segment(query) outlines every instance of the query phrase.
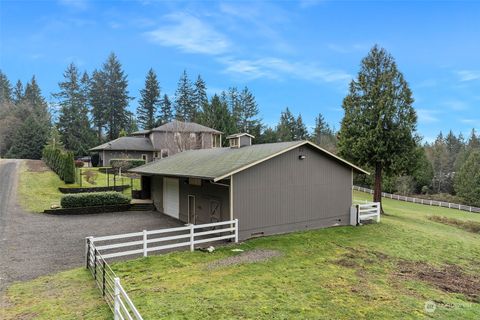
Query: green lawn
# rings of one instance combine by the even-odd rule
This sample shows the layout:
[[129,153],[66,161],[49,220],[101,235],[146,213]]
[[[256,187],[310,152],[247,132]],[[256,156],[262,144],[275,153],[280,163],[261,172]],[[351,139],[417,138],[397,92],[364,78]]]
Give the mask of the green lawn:
[[[480,284],[480,235],[457,227],[429,220],[430,215],[480,222],[480,216],[451,209],[425,206],[385,199],[384,208],[389,215],[382,217],[382,223],[355,227],[339,227],[254,239],[234,247],[246,250],[265,249],[280,251],[282,255],[263,262],[228,266],[211,269],[207,264],[240,253],[231,251],[232,247],[221,248],[211,254],[200,252],[180,252],[117,263],[112,266],[121,279],[124,286],[145,319],[330,319],[419,319],[480,319],[480,298],[474,295]],[[35,305],[32,294],[37,300],[45,296],[74,294],[73,286],[61,285],[66,273],[77,279],[86,279],[88,275],[83,268],[40,279],[55,287],[60,287],[59,292],[39,286],[35,288],[31,282],[19,283],[6,292],[11,304],[6,309],[7,319],[18,317],[20,310],[57,318],[61,317],[60,310],[69,308],[66,300],[58,300],[55,310],[43,309]],[[81,319],[78,312],[99,312],[97,300],[84,298],[92,295],[91,289],[84,288],[75,293],[84,302],[83,307],[76,306],[69,317]],[[424,310],[425,301],[436,302],[436,311],[430,314]],[[355,199],[366,198],[365,194],[355,193]],[[103,314],[99,314],[97,319],[103,319]]]
[[[48,209],[53,205],[59,205],[62,194],[58,189],[60,187],[79,187],[79,184],[64,184],[55,173],[50,170],[42,171],[32,171],[24,160],[20,168],[20,174],[18,190],[18,199],[21,206],[26,210],[32,212],[42,212],[46,209]],[[98,171],[95,167],[90,170],[96,170],[98,174],[94,184],[90,184],[85,180],[85,176],[82,175],[82,187],[98,187],[107,186],[107,175]],[[117,178],[116,185],[125,184],[130,185],[130,178],[126,177],[121,179]],[[140,179],[134,179],[134,188],[140,189]],[[123,193],[128,196],[132,195],[129,187]],[[113,176],[109,174],[110,185],[113,186]],[[83,169],[84,172],[89,169]]]

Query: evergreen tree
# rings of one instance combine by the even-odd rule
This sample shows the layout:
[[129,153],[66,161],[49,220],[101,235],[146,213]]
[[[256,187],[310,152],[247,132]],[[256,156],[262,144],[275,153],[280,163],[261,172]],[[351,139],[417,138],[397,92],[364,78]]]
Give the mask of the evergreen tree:
[[160,91],[160,86],[158,81],[157,76],[153,69],[150,69],[146,77],[145,84],[145,88],[140,91],[141,97],[139,101],[139,105],[137,108],[137,115],[138,123],[142,129],[150,130],[155,127],[157,113],[160,103],[161,96]]
[[480,138],[477,136],[476,131],[475,129],[472,129],[468,142],[467,147],[469,150],[480,149]]
[[307,140],[308,138],[308,131],[306,126],[304,123],[302,118],[300,113],[295,121],[294,128],[293,140]]
[[455,178],[455,190],[460,197],[464,199],[464,201],[471,205],[476,206],[480,206],[480,150],[473,150],[470,154]]
[[167,123],[172,121],[173,117],[173,114],[172,105],[168,96],[166,93],[161,101],[161,103],[160,114],[158,118],[157,123],[156,125],[159,126]]
[[30,159],[40,159],[42,155],[42,151],[48,136],[48,129],[34,114],[30,114],[17,130],[14,136],[12,147],[9,150],[6,155],[7,158]]
[[254,95],[253,95],[246,86],[241,92],[238,99],[239,100],[234,109],[233,114],[236,121],[236,126],[238,131],[242,132],[246,132],[256,136],[260,135],[261,125],[261,121],[258,117],[259,111]]
[[290,111],[288,107],[283,111],[281,113],[280,120],[278,125],[276,129],[277,135],[278,140],[282,142],[293,141],[295,138],[297,127],[297,121],[293,115]]
[[90,97],[92,108],[92,115],[99,134],[99,138],[101,138],[102,127],[106,128],[108,139],[113,140],[119,136],[121,129],[125,129],[128,124],[129,120],[127,112],[127,108],[130,100],[128,89],[128,82],[127,77],[116,55],[112,52],[107,60],[103,65],[101,70],[93,73],[91,86]]
[[138,126],[137,121],[133,113],[129,111],[126,111],[126,118],[127,120],[125,126],[121,129],[127,133],[127,135],[137,131],[139,130]]
[[10,82],[5,74],[0,70],[0,106],[5,102],[11,102],[12,100],[12,90],[13,90]]
[[40,87],[39,87],[35,76],[32,76],[31,82],[30,80],[25,87],[25,92],[23,97],[22,102],[31,106],[32,107],[32,111],[39,121],[49,129],[50,125],[50,115],[48,109],[48,105],[44,97],[42,96]]
[[100,143],[103,139],[103,130],[107,122],[106,117],[106,106],[108,97],[105,95],[106,89],[106,83],[105,74],[102,72],[97,70],[93,70],[90,86],[89,97],[89,102],[91,106],[91,113],[94,126],[97,132],[97,139]]
[[198,75],[197,79],[194,85],[193,97],[194,109],[195,114],[191,116],[193,116],[192,121],[196,122],[200,121],[201,116],[201,112],[205,106],[209,103],[206,90],[206,84],[204,80],[202,79],[200,75]]
[[77,156],[87,154],[89,148],[93,145],[94,134],[89,122],[88,115],[88,76],[85,72],[81,77],[76,65],[72,63],[67,68],[64,73],[64,81],[59,83],[59,92],[52,95],[59,100],[60,110],[57,125],[63,143],[66,149],[71,151]]
[[311,139],[314,143],[323,148],[333,153],[336,149],[336,139],[334,131],[328,124],[321,113],[315,118],[315,125]]
[[277,131],[274,129],[270,127],[267,127],[262,133],[259,138],[259,143],[273,143],[278,142],[279,139],[278,138]]
[[382,176],[385,172],[388,175],[400,174],[409,166],[409,160],[416,149],[415,131],[417,118],[415,111],[412,106],[413,102],[412,93],[397,66],[393,57],[382,48],[374,46],[366,57],[362,60],[361,69],[356,80],[352,80],[349,89],[349,94],[344,98],[342,106],[345,112],[339,136],[339,151],[342,156],[358,164],[374,168],[375,175],[373,200],[381,203],[382,181]]
[[19,104],[23,99],[24,95],[24,90],[22,82],[19,80],[18,80],[13,90],[13,101],[15,104]]
[[194,91],[191,83],[188,77],[186,70],[185,69],[182,75],[179,80],[177,89],[175,93],[175,119],[183,121],[191,121],[195,118],[197,114],[197,110],[195,110],[195,106],[193,96]]
[[229,135],[234,133],[233,120],[230,112],[226,103],[219,96],[215,94],[212,98],[210,104],[211,111],[212,117],[209,117],[209,126],[224,133],[225,135]]
[[232,116],[232,118],[235,128],[235,132],[241,132],[243,129],[240,123],[242,116],[242,107],[240,104],[240,95],[238,91],[237,87],[230,87],[227,92],[223,91],[221,95],[222,99],[226,104]]

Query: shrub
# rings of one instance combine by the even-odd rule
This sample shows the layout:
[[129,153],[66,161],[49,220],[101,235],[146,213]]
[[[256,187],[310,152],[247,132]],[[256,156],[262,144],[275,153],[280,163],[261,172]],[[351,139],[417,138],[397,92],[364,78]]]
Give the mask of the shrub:
[[64,182],[67,184],[73,184],[75,181],[75,172],[74,157],[72,152],[68,152],[66,156],[64,158],[63,170]]
[[79,160],[75,160],[75,167],[78,168],[82,168],[84,166],[84,162]]
[[83,173],[85,176],[86,181],[91,184],[94,185],[96,184],[96,180],[98,176],[98,172],[97,172],[94,170],[89,170]]
[[121,168],[122,170],[126,170],[140,166],[145,164],[145,160],[141,159],[111,159],[110,162],[110,166],[114,168]]
[[118,205],[128,204],[131,200],[129,198],[121,193],[115,192],[95,192],[91,193],[69,194],[62,196],[61,200],[61,204],[62,208],[88,207],[95,206]]
[[97,167],[99,165],[100,161],[100,155],[98,153],[94,153],[91,157],[91,163],[93,167]]

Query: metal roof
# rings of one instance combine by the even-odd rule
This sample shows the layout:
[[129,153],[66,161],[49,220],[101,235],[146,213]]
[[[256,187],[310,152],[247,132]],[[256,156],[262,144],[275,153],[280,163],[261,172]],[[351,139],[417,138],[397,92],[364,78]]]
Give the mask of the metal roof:
[[173,121],[152,129],[151,131],[174,132],[209,132],[221,134],[223,132],[192,122],[184,122],[176,120]]
[[194,177],[209,179],[216,181],[224,179],[231,175],[241,171],[300,146],[305,145],[310,145],[330,157],[359,172],[369,174],[366,171],[330,153],[310,142],[306,141],[294,141],[292,142],[284,142],[253,145],[239,148],[220,148],[193,150],[181,152],[167,158],[161,159],[130,170],[128,171],[141,174],[173,176]]
[[153,147],[151,142],[149,138],[139,137],[121,137],[116,139],[98,146],[90,149],[90,151],[113,150],[117,150],[146,151],[153,151]]

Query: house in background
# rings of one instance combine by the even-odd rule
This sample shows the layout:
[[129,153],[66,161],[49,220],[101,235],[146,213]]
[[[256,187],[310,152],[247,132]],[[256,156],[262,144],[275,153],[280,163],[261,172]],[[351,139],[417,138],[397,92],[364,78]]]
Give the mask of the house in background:
[[156,160],[165,158],[180,152],[187,150],[221,148],[222,140],[222,132],[216,130],[193,122],[184,122],[175,120],[150,130],[144,130],[135,132],[127,137],[122,137],[95,147],[89,150],[92,152],[98,152],[100,157],[100,165],[105,166],[109,166],[112,159],[143,159],[147,163]]
[[369,174],[366,171],[307,141],[284,142],[252,145],[253,136],[246,134],[229,135],[230,147],[187,151],[129,170],[142,176],[142,185],[150,188],[148,192],[157,210],[186,223],[198,224],[239,219],[239,239],[245,239],[253,237],[308,229],[349,224],[352,201],[352,188],[353,172]]

